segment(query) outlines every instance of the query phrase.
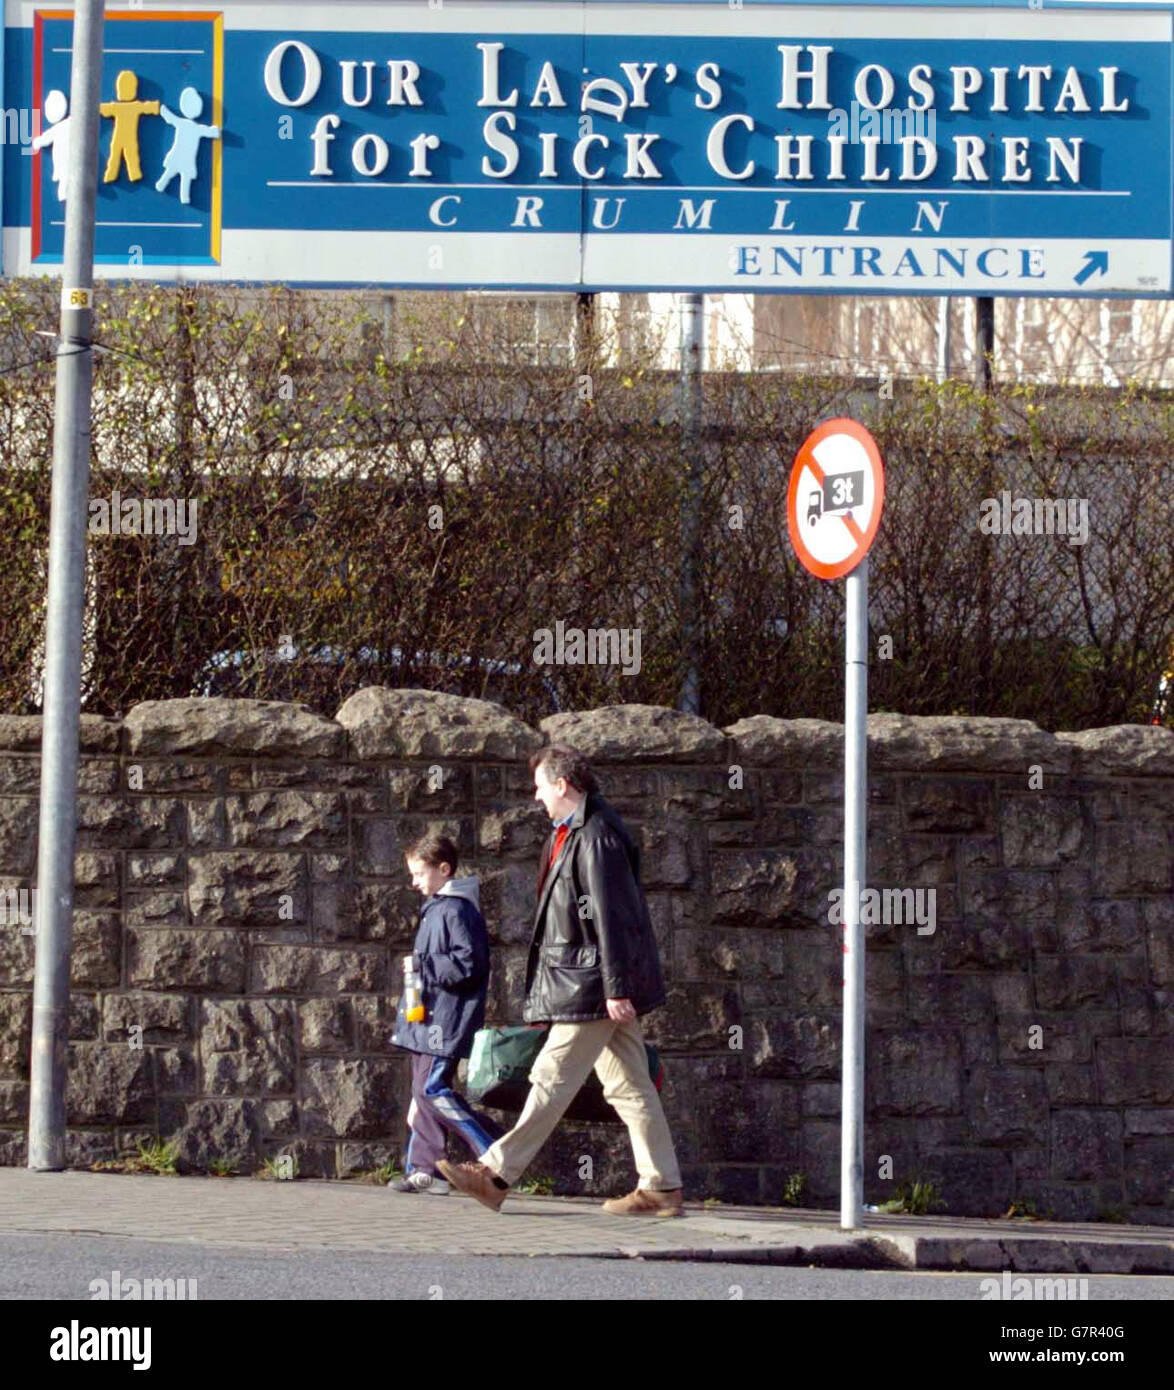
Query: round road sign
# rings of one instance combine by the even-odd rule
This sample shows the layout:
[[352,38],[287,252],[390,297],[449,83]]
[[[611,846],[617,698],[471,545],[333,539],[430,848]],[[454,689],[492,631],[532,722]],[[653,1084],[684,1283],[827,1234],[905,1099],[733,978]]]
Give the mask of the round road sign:
[[822,579],[836,579],[851,573],[867,555],[879,527],[884,501],[884,470],[878,446],[869,431],[853,419],[839,418],[820,425],[800,448],[791,474],[788,493],[788,530],[798,558],[807,570]]

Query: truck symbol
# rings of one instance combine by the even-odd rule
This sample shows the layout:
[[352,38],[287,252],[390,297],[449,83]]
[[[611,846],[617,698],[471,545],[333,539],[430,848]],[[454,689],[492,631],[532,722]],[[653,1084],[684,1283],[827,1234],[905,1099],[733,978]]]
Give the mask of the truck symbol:
[[829,476],[825,479],[822,492],[822,508],[824,513],[847,511],[862,505],[864,498],[864,471],[854,471]]
[[822,514],[822,491],[818,489],[810,491],[807,514],[807,525],[812,525],[819,521]]

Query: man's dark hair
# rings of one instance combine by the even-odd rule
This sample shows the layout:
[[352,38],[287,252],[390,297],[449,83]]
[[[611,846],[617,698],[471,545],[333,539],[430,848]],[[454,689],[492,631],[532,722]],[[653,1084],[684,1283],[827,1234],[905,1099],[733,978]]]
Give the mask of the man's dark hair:
[[429,867],[438,867],[443,863],[448,864],[455,876],[458,863],[458,851],[453,841],[448,836],[430,833],[419,838],[406,849],[405,858],[420,860]]
[[579,750],[567,745],[549,745],[530,758],[530,769],[532,776],[540,766],[544,769],[547,778],[552,782],[564,777],[570,786],[585,794],[598,792],[598,784],[588,760]]

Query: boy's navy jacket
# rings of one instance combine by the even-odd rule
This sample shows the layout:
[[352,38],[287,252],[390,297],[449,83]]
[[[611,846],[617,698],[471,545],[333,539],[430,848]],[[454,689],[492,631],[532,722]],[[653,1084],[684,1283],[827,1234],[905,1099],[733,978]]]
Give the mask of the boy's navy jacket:
[[453,878],[423,904],[413,949],[422,979],[425,1021],[410,1023],[404,1019],[404,994],[400,999],[391,1042],[414,1052],[460,1058],[470,1055],[474,1033],[484,1026],[489,968],[489,946],[487,928],[479,906],[479,880],[475,877]]

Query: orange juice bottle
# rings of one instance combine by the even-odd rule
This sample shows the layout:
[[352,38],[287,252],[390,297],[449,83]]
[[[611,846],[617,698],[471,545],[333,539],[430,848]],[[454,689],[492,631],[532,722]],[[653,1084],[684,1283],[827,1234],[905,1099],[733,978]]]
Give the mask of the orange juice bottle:
[[426,1019],[422,993],[422,984],[419,974],[415,969],[412,956],[404,956],[403,961],[405,1000],[405,1021],[411,1023],[422,1022]]

